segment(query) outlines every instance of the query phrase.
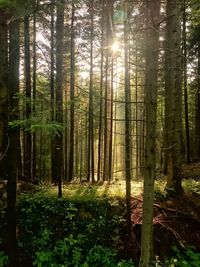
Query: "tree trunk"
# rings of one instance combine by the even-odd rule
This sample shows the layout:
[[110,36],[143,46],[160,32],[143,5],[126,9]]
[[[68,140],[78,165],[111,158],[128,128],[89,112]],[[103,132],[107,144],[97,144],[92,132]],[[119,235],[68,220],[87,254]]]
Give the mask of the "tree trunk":
[[[36,0],[35,5],[35,10],[33,16],[33,112],[37,111],[36,110],[36,102],[36,81],[37,75],[36,77],[37,65],[36,47],[36,10],[38,4],[38,0]],[[37,154],[36,147],[36,133],[35,131],[32,135],[32,180],[35,181],[36,177],[36,152]]]
[[[8,175],[7,194],[7,208],[8,230],[8,241],[9,263],[8,267],[14,267],[19,266],[17,251],[17,237],[16,226],[17,224],[16,215],[17,181],[17,176],[18,154],[18,148],[19,128],[15,128],[9,127],[8,133],[10,145],[9,144],[8,154],[7,171]],[[9,56],[9,94],[9,121],[18,120],[19,118],[18,100],[15,96],[19,91],[19,20],[15,20],[10,23],[10,33]]]
[[195,155],[196,159],[200,160],[200,42],[198,42],[198,54],[197,71],[197,86],[196,97],[196,101],[195,106],[196,104],[195,113],[195,145],[196,143]]
[[[104,53],[102,48],[101,50],[101,58],[100,75],[100,102],[99,119],[99,124],[98,141],[98,156],[97,173],[97,180],[99,181],[101,178],[101,154],[102,136],[102,122],[103,104],[103,69],[104,63],[103,65],[104,57]],[[102,2],[102,8],[101,31],[101,46],[103,49],[104,41],[104,13],[105,5],[104,0]]]
[[130,203],[131,193],[131,186],[132,174],[131,165],[132,167],[131,160],[131,131],[132,133],[131,126],[131,102],[130,81],[130,76],[129,61],[129,57],[128,36],[128,11],[129,5],[128,7],[128,2],[125,0],[124,3],[124,9],[126,14],[127,14],[124,20],[124,43],[125,49],[124,53],[125,55],[124,59],[125,67],[125,116],[125,166],[126,188],[126,197],[127,215],[127,219],[128,233],[131,240],[131,207]]
[[146,143],[145,160],[144,181],[143,208],[141,246],[140,267],[149,267],[152,257],[152,234],[153,212],[154,187],[155,169],[156,151],[155,147],[156,141],[156,121],[157,107],[158,67],[159,34],[159,30],[160,6],[160,1],[150,0],[152,1],[146,1],[146,15],[147,13],[146,22],[147,31],[146,34],[146,70],[145,74],[146,118]]
[[167,166],[167,187],[165,188],[170,188],[174,193],[181,194],[183,190],[181,183],[182,178],[181,159],[181,145],[182,113],[182,105],[181,82],[181,52],[180,45],[181,41],[180,34],[179,2],[176,0],[168,0],[167,2],[166,17],[167,15],[166,28],[166,37],[165,44],[166,42],[165,59],[165,133],[166,137],[165,144],[165,150]]
[[103,175],[103,179],[104,181],[109,179],[109,165],[108,158],[109,154],[108,139],[108,130],[109,126],[108,121],[108,110],[109,112],[108,105],[108,99],[109,85],[110,87],[109,80],[109,71],[110,63],[111,43],[113,38],[112,23],[113,1],[113,0],[107,0],[106,3],[106,26],[107,30],[106,35],[106,53],[105,72],[105,91],[104,98],[105,96],[104,105],[104,156]]
[[187,39],[186,27],[187,19],[186,8],[186,4],[185,0],[183,2],[183,28],[182,37],[183,55],[183,79],[184,97],[185,116],[185,128],[186,146],[186,162],[189,163],[190,163],[191,160],[190,155],[190,136],[189,127],[188,108],[188,94],[187,75],[187,43],[186,45]]
[[[55,10],[55,0],[51,0],[51,65],[50,84],[51,103],[51,122],[54,122],[55,120],[55,77],[54,73],[55,69],[55,52],[54,54],[55,46],[55,40],[54,42],[55,36],[54,38],[55,23],[54,19],[55,13],[54,8]],[[55,138],[53,135],[51,138],[51,181],[55,186],[56,182],[56,178],[55,167],[54,163],[56,150],[55,147]]]
[[114,59],[112,57],[111,70],[111,80],[110,91],[111,89],[110,96],[110,129],[109,146],[109,159],[108,170],[108,174],[109,180],[112,180],[112,170],[113,172],[112,165],[113,148],[113,80],[114,76],[113,71],[113,63]]
[[8,137],[6,136],[7,130],[7,121],[8,117],[7,102],[7,68],[8,64],[7,55],[7,16],[4,10],[0,8],[0,60],[1,64],[0,65],[0,176],[6,178],[5,162],[4,162],[9,143]]
[[[61,1],[57,1],[57,6],[56,4],[57,10],[56,31],[56,122],[58,122],[62,127],[63,121],[63,92],[62,88],[63,74],[63,41],[64,19],[64,5]],[[56,180],[58,184],[58,197],[62,197],[62,186],[63,164],[63,133],[61,130],[55,137],[55,170]]]
[[[24,50],[25,56],[24,61],[25,59],[25,65],[24,69],[25,73],[25,81],[26,99],[26,103],[25,116],[26,120],[29,120],[31,115],[31,73],[30,52],[30,33],[29,20],[29,16],[25,16],[24,21]],[[24,178],[27,182],[31,180],[31,154],[32,149],[31,140],[31,134],[29,130],[25,128],[25,144],[24,167]]]
[[87,176],[87,180],[90,181],[90,173],[91,175],[92,181],[94,181],[94,142],[93,123],[93,48],[94,28],[94,14],[93,5],[93,1],[94,0],[90,1],[90,11],[91,25],[90,34],[91,32],[90,39],[90,76],[89,95],[89,123],[88,127],[89,131],[88,136],[88,163]]
[[74,100],[75,80],[75,50],[74,33],[75,35],[74,28],[75,6],[74,1],[75,0],[72,0],[72,5],[71,24],[71,36],[70,55],[70,142],[69,147],[70,145],[69,152],[69,171],[68,180],[71,181],[73,180],[74,176]]

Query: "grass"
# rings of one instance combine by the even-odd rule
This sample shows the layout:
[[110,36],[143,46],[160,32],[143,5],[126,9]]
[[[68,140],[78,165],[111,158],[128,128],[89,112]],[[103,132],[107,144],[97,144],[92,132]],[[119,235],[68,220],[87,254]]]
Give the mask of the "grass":
[[[101,185],[83,183],[85,184],[73,183],[63,184],[63,198],[72,199],[92,199],[99,198],[114,197],[125,198],[126,192],[126,186],[125,181],[121,181],[113,183],[106,183],[106,182]],[[195,192],[200,193],[200,181],[189,179],[191,180],[183,180],[183,187],[186,192],[191,191]],[[131,186],[131,193],[133,197],[139,197],[143,192],[143,180],[137,181],[132,181]],[[43,186],[40,192],[45,195],[51,195],[56,197],[58,190],[56,186]],[[158,192],[163,193],[165,189],[166,184],[166,180],[155,180],[155,191]]]
[[[124,198],[126,193],[126,188],[125,181],[120,181],[120,182],[112,184],[105,183],[102,185],[97,185],[83,184],[83,185],[75,183],[71,183],[66,185],[63,185],[63,197],[72,199],[75,198],[87,198],[91,199],[95,198],[112,197],[119,197]],[[142,192],[143,186],[143,182],[141,181],[133,181],[131,185],[131,191],[133,196],[139,196]],[[57,187],[55,186],[49,186],[44,188],[44,194],[48,194],[57,195]]]

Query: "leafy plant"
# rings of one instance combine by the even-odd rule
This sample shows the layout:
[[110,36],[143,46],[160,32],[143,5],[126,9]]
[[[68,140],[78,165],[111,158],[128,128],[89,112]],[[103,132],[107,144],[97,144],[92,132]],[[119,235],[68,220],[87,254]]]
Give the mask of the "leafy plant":
[[120,239],[122,225],[124,225],[123,213],[117,205],[113,205],[113,201],[109,198],[101,199],[76,198],[70,199],[65,198],[59,199],[55,196],[41,192],[31,195],[25,194],[20,197],[18,205],[19,229],[20,246],[26,251],[28,255],[32,255],[32,259],[34,266],[51,267],[87,267],[99,266],[110,267],[131,267],[135,265],[130,261],[125,261],[117,259],[118,255],[116,250],[117,244]]
[[199,253],[194,250],[194,248],[188,248],[186,251],[182,252],[180,252],[175,245],[172,249],[175,254],[175,256],[170,259],[167,259],[165,263],[164,264],[157,258],[154,266],[157,267],[199,267],[200,265],[200,253]]
[[0,267],[5,267],[7,265],[8,261],[8,256],[2,251],[0,251]]

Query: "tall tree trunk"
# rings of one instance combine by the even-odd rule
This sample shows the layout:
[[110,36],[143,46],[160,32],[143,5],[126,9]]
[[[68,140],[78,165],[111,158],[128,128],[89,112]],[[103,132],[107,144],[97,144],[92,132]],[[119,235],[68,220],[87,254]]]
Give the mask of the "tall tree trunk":
[[153,212],[154,187],[155,169],[156,151],[155,147],[156,139],[156,120],[157,108],[158,66],[159,35],[159,30],[160,6],[160,0],[156,1],[152,0],[150,1],[146,1],[147,14],[146,23],[147,30],[146,37],[146,62],[145,85],[146,107],[146,151],[145,155],[146,163],[145,161],[144,180],[143,207],[141,247],[140,267],[149,267],[152,257],[152,234]]
[[[57,6],[56,4],[57,9],[56,30],[56,120],[62,127],[63,121],[63,92],[62,88],[63,74],[63,41],[64,19],[64,5],[62,1],[57,1]],[[55,172],[56,178],[58,185],[58,197],[62,197],[62,186],[63,164],[63,133],[61,130],[55,137],[55,149],[56,147],[55,154]]]
[[[81,137],[80,144],[80,169],[79,176],[81,182],[82,179],[83,164],[84,157],[83,159],[83,135],[81,130],[80,135],[80,139]],[[81,115],[81,129],[83,129],[83,119]]]
[[100,76],[100,102],[99,119],[99,123],[98,142],[98,154],[97,173],[97,180],[99,181],[101,178],[101,155],[102,137],[102,122],[103,104],[103,69],[104,63],[103,65],[104,57],[103,47],[104,43],[104,13],[105,5],[104,0],[102,2],[102,6],[101,25],[101,57]]
[[[55,0],[51,0],[51,65],[50,84],[51,103],[51,122],[54,122],[55,120],[55,77],[54,73],[55,69],[55,52],[54,54],[55,46],[55,35],[54,37],[55,23],[54,19],[55,13]],[[54,163],[56,150],[55,147],[55,138],[53,135],[51,138],[51,181],[55,186],[56,182],[56,178],[55,167]]]
[[131,165],[132,167],[131,160],[131,108],[131,100],[130,83],[130,79],[129,58],[128,36],[128,11],[129,5],[128,7],[128,2],[125,0],[124,3],[124,9],[126,14],[127,14],[125,18],[124,19],[124,50],[125,76],[125,128],[125,166],[126,188],[126,196],[127,216],[127,220],[128,232],[131,239],[131,207],[130,203],[131,193],[131,186],[132,174]]
[[70,145],[69,152],[69,170],[68,179],[69,181],[73,180],[74,176],[74,100],[75,80],[75,49],[74,34],[75,36],[74,28],[75,8],[74,0],[72,0],[72,5],[71,24],[71,36],[70,55],[70,142],[69,147]]
[[187,43],[186,45],[187,40],[186,25],[187,21],[186,6],[186,2],[187,1],[183,0],[183,28],[182,37],[183,55],[183,79],[184,97],[185,116],[185,127],[186,145],[186,162],[189,163],[190,163],[191,160],[190,155],[190,136],[189,127],[188,108],[188,94],[187,75]]
[[[37,65],[36,48],[36,11],[38,4],[38,0],[36,0],[35,4],[35,8],[33,16],[33,112],[37,111],[36,110],[35,105],[36,107],[36,83],[37,75],[36,77]],[[32,178],[34,182],[36,178],[36,141],[36,135],[35,131],[32,135]]]
[[182,176],[181,161],[181,144],[182,116],[182,105],[181,82],[181,50],[180,46],[181,40],[180,31],[180,27],[179,0],[168,0],[167,3],[166,14],[167,18],[166,25],[166,37],[165,44],[166,42],[165,53],[165,123],[166,145],[165,149],[167,162],[167,188],[171,188],[175,192],[180,195],[183,191],[181,183]]
[[93,48],[94,28],[94,15],[93,4],[93,0],[91,0],[90,3],[90,15],[91,25],[90,34],[91,32],[90,39],[90,76],[89,95],[89,124],[88,129],[89,127],[88,140],[88,162],[87,179],[89,182],[90,178],[90,173],[91,175],[92,181],[94,181],[94,142],[93,123]]
[[[8,134],[10,143],[8,151],[8,155],[7,170],[8,175],[7,194],[7,208],[8,230],[8,238],[9,260],[9,267],[14,267],[19,266],[17,251],[17,239],[16,224],[17,226],[16,214],[17,182],[17,178],[18,152],[18,148],[19,128],[13,128],[9,127]],[[19,20],[15,20],[10,23],[10,32],[9,55],[9,116],[9,122],[19,119],[18,99],[14,96],[19,92]]]
[[112,57],[111,68],[111,80],[110,91],[111,89],[110,96],[110,129],[109,146],[109,156],[108,171],[109,175],[108,173],[109,180],[112,180],[112,164],[113,148],[113,80],[114,76],[113,69],[113,63],[114,59]]
[[198,45],[198,52],[197,73],[197,87],[196,96],[196,100],[195,107],[196,105],[195,112],[195,145],[196,143],[195,155],[196,159],[200,160],[200,122],[199,124],[200,120],[200,42],[199,40],[197,47]]
[[[25,73],[25,80],[26,100],[26,105],[25,116],[26,120],[29,120],[31,115],[31,72],[30,51],[30,33],[29,20],[29,16],[25,16],[24,21],[24,48],[25,56],[24,61],[25,59],[25,65],[24,69]],[[24,169],[24,178],[27,182],[31,180],[31,154],[32,149],[31,140],[31,134],[26,128],[25,137],[25,142]]]
[[138,113],[138,81],[138,51],[137,40],[136,43],[136,49],[135,53],[136,57],[135,70],[135,100],[136,104],[135,111],[136,129],[135,128],[136,138],[136,160],[135,158],[136,164],[136,178],[138,181],[139,175],[139,162],[140,164],[139,157],[139,137],[140,139],[139,133],[140,135],[139,130]]
[[109,85],[110,87],[109,80],[109,71],[111,47],[111,43],[113,38],[112,23],[113,2],[113,1],[114,0],[107,0],[106,3],[106,26],[107,30],[106,35],[106,47],[105,66],[105,91],[104,98],[105,96],[104,105],[104,155],[103,174],[103,179],[104,181],[109,179],[109,169],[108,158],[109,154],[108,139],[108,126],[109,128],[108,119],[108,110],[109,112],[108,105],[108,99]]
[[9,146],[9,141],[7,135],[6,136],[7,130],[7,122],[8,116],[7,118],[8,113],[7,104],[7,67],[8,63],[7,56],[7,17],[6,12],[2,9],[0,9],[0,60],[1,64],[0,65],[0,176],[6,178],[5,176],[6,176],[5,164],[4,160],[6,160],[6,153]]

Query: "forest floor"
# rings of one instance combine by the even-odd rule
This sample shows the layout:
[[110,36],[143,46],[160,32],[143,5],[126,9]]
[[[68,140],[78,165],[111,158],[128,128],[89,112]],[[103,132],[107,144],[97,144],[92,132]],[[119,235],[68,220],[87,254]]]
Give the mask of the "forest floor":
[[[154,236],[153,234],[154,250],[154,254],[163,259],[167,256],[171,256],[171,246],[176,245],[181,251],[190,246],[194,246],[199,253],[200,251],[200,163],[192,163],[183,166],[183,181],[184,193],[181,197],[169,198],[164,191],[165,185],[164,179],[156,180],[155,187],[154,215],[153,222]],[[108,203],[115,208],[115,212],[125,215],[125,182],[121,181],[113,183],[92,184],[88,183],[69,183],[63,185],[63,200],[74,203],[79,212],[79,216],[83,216],[82,219],[87,221],[89,217],[97,220],[106,214],[100,214],[105,208],[99,207],[98,213],[100,217],[95,218],[97,210],[90,212],[90,205],[96,206],[99,200],[109,199]],[[140,245],[142,218],[142,193],[143,183],[140,179],[139,181],[133,181],[131,186],[132,190],[131,206],[132,210],[132,239],[130,242],[127,237],[123,237],[118,244],[118,251],[122,258],[132,258],[137,262],[139,258],[140,250]],[[23,196],[30,195],[30,202],[37,205],[32,207],[37,210],[41,210],[43,203],[47,203],[51,199],[57,199],[57,188],[50,186],[38,186],[23,182],[18,183],[18,193]],[[5,186],[5,182],[0,182],[0,208],[4,206],[6,202]],[[28,221],[32,215],[32,221],[36,220],[33,210],[29,213],[29,209],[23,206],[24,211],[26,211]],[[53,211],[56,208],[49,205],[46,208]],[[22,201],[23,205],[27,205],[27,197]],[[22,218],[19,219],[23,221],[22,226],[26,224],[26,220]],[[41,198],[38,203],[38,193]],[[36,215],[41,219],[43,215]],[[126,232],[126,227],[121,230]],[[42,220],[40,225],[44,224]]]

